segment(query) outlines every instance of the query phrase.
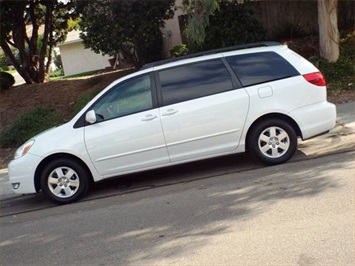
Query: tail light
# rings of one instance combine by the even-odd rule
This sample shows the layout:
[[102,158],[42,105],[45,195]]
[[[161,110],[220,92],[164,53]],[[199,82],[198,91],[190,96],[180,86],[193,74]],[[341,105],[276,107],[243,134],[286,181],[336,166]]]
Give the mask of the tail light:
[[326,86],[326,80],[322,73],[320,72],[313,72],[315,73],[306,74],[302,76],[310,83],[317,86]]

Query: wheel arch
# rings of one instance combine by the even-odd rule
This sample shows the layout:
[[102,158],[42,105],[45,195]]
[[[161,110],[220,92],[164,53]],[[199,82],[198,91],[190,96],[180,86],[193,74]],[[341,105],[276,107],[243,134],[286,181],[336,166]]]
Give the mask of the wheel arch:
[[248,140],[250,136],[250,133],[256,125],[262,121],[270,119],[279,119],[285,121],[290,124],[295,131],[296,135],[300,137],[302,137],[302,132],[299,126],[294,119],[291,118],[291,117],[284,114],[278,113],[270,113],[262,116],[255,120],[248,129],[247,133],[246,134],[246,139],[245,143],[246,147],[246,150],[248,150]]
[[71,154],[65,153],[56,153],[58,154],[53,154],[43,159],[36,169],[35,174],[34,183],[35,181],[35,188],[37,192],[39,192],[41,188],[40,182],[41,176],[41,174],[47,164],[52,161],[59,159],[69,159],[79,164],[84,168],[87,173],[89,178],[89,182],[92,183],[94,182],[92,174],[89,168],[84,161],[79,158],[78,157]]

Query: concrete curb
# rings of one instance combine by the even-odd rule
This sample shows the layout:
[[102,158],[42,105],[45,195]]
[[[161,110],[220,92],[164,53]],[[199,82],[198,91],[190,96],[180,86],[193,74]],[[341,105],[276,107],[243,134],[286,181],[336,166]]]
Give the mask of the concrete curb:
[[3,174],[7,174],[8,173],[8,169],[6,168],[2,168],[4,169],[0,169],[0,175]]

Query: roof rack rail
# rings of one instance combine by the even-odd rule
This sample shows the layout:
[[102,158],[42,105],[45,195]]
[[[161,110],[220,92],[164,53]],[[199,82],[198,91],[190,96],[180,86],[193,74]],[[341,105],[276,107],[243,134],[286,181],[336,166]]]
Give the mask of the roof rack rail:
[[228,47],[199,52],[195,53],[167,59],[150,63],[144,65],[140,70],[162,65],[172,62],[173,62],[185,59],[193,58],[201,56],[214,54],[236,50],[246,49],[250,48],[265,47],[281,45],[279,42],[274,42],[268,41],[270,42],[259,42],[247,44],[244,44]]

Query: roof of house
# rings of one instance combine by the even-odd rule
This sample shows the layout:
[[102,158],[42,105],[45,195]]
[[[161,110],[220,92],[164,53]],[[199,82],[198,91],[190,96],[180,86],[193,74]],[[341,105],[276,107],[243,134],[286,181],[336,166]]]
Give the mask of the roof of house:
[[68,44],[79,42],[83,41],[82,40],[80,37],[80,35],[81,31],[77,30],[72,30],[74,31],[70,31],[68,34],[65,42],[58,45],[58,46],[62,46]]

